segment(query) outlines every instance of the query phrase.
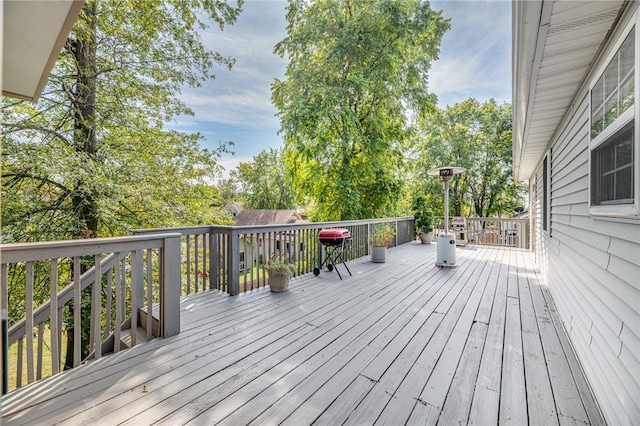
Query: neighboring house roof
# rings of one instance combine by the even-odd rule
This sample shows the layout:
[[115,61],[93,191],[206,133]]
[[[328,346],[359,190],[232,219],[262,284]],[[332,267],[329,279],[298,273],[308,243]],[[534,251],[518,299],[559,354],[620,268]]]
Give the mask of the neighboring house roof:
[[225,205],[224,209],[230,213],[234,218],[237,214],[243,210],[242,203],[240,202],[231,202],[226,205]]
[[239,212],[235,217],[235,225],[242,226],[262,225],[279,224],[287,224],[299,222],[304,222],[299,214],[294,210],[246,210],[246,209]]
[[548,144],[570,108],[596,56],[620,12],[624,2],[619,0],[603,1],[567,1],[534,0],[530,1],[516,1],[512,2],[513,12],[512,39],[513,47],[513,173],[516,180],[529,179],[548,148]]
[[48,79],[55,62],[84,4],[84,0],[78,1],[71,0],[41,1],[4,1],[0,2],[2,10],[2,36],[3,40],[2,55],[2,91],[3,95],[25,100],[36,101],[39,97]]

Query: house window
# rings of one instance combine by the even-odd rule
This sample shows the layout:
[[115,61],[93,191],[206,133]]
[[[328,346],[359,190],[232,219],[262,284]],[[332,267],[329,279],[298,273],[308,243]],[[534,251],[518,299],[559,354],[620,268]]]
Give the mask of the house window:
[[590,92],[590,177],[589,181],[590,203],[590,213],[596,215],[638,215],[638,189],[635,183],[638,179],[638,155],[637,102],[638,56],[636,52],[637,38],[635,25],[625,31],[593,83]]
[[591,185],[593,189],[591,195],[591,205],[625,204],[632,204],[634,187],[633,176],[634,169],[633,154],[633,145],[634,122],[632,121],[612,137],[591,152],[592,175]]
[[239,252],[239,271],[245,271],[245,253],[246,252],[243,251]]

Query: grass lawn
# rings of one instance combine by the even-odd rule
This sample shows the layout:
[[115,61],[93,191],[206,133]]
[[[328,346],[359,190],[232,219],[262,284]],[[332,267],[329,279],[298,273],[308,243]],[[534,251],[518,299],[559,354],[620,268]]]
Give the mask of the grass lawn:
[[[51,346],[51,336],[49,327],[45,326],[44,330],[42,354],[42,379],[52,375]],[[17,380],[18,344],[17,342],[9,347],[9,390],[15,389]],[[24,341],[22,355],[22,386],[27,385],[27,365],[26,361],[27,357],[26,344]],[[37,336],[34,340],[34,369],[34,377],[37,378],[37,367],[38,341]],[[63,361],[66,348],[66,333],[63,332],[62,337],[62,345],[61,343],[62,353],[61,357]]]

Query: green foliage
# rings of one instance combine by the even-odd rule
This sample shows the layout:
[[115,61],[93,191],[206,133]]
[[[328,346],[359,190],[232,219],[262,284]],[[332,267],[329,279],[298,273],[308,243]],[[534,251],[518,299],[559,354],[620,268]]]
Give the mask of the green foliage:
[[435,97],[427,92],[429,63],[437,57],[441,37],[449,26],[439,13],[433,12],[426,1],[412,0],[392,0],[371,2],[326,0],[311,3],[291,0],[288,7],[288,36],[276,46],[276,52],[290,59],[285,80],[276,80],[272,87],[273,100],[278,109],[284,138],[284,160],[287,166],[289,180],[297,195],[297,201],[310,207],[311,218],[317,220],[340,220],[378,217],[393,209],[400,196],[403,183],[400,172],[404,161],[403,153],[411,133],[407,117],[424,114],[435,106]]
[[270,149],[255,156],[251,162],[239,163],[237,176],[241,189],[244,209],[291,209],[295,208],[293,188],[285,181],[285,166],[282,157],[282,149]]
[[371,232],[369,236],[369,242],[372,247],[388,247],[392,242],[395,235],[395,230],[392,225],[388,223],[382,224],[376,224],[372,225]]
[[442,184],[439,179],[427,175],[427,170],[447,165],[465,167],[467,172],[454,177],[450,185],[450,207],[453,216],[469,215],[482,217],[508,215],[513,214],[515,207],[523,204],[523,189],[518,187],[512,177],[512,155],[511,108],[509,104],[498,105],[493,99],[482,104],[472,98],[443,110],[439,109],[420,121],[420,131],[415,145],[417,149],[414,165],[415,193],[423,193],[430,205],[443,214],[443,193]]
[[130,228],[185,225],[220,222],[224,217],[222,211],[211,208],[219,194],[211,184],[220,171],[216,161],[223,147],[213,153],[199,147],[200,136],[165,129],[164,124],[174,116],[193,113],[176,96],[184,85],[197,86],[202,80],[212,77],[213,65],[231,66],[234,60],[205,49],[196,30],[212,23],[219,25],[234,21],[239,11],[223,2],[193,1],[140,2],[88,1],[59,57],[39,103],[33,104],[4,99],[2,107],[3,142],[2,219],[5,241],[32,241],[126,234]]
[[295,274],[296,270],[295,265],[288,262],[285,257],[276,257],[269,260],[267,264],[267,267],[269,275],[282,275],[286,276],[291,277]]
[[412,209],[414,213],[415,223],[415,227],[419,232],[428,233],[433,232],[433,221],[434,219],[428,203],[427,198],[424,194],[420,194],[415,197]]

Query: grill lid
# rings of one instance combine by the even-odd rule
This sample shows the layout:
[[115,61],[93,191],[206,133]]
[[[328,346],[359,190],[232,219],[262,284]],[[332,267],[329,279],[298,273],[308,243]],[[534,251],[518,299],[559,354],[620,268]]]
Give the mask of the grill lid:
[[338,239],[350,238],[351,236],[349,229],[339,228],[341,229],[324,229],[319,232],[318,237],[323,240]]

